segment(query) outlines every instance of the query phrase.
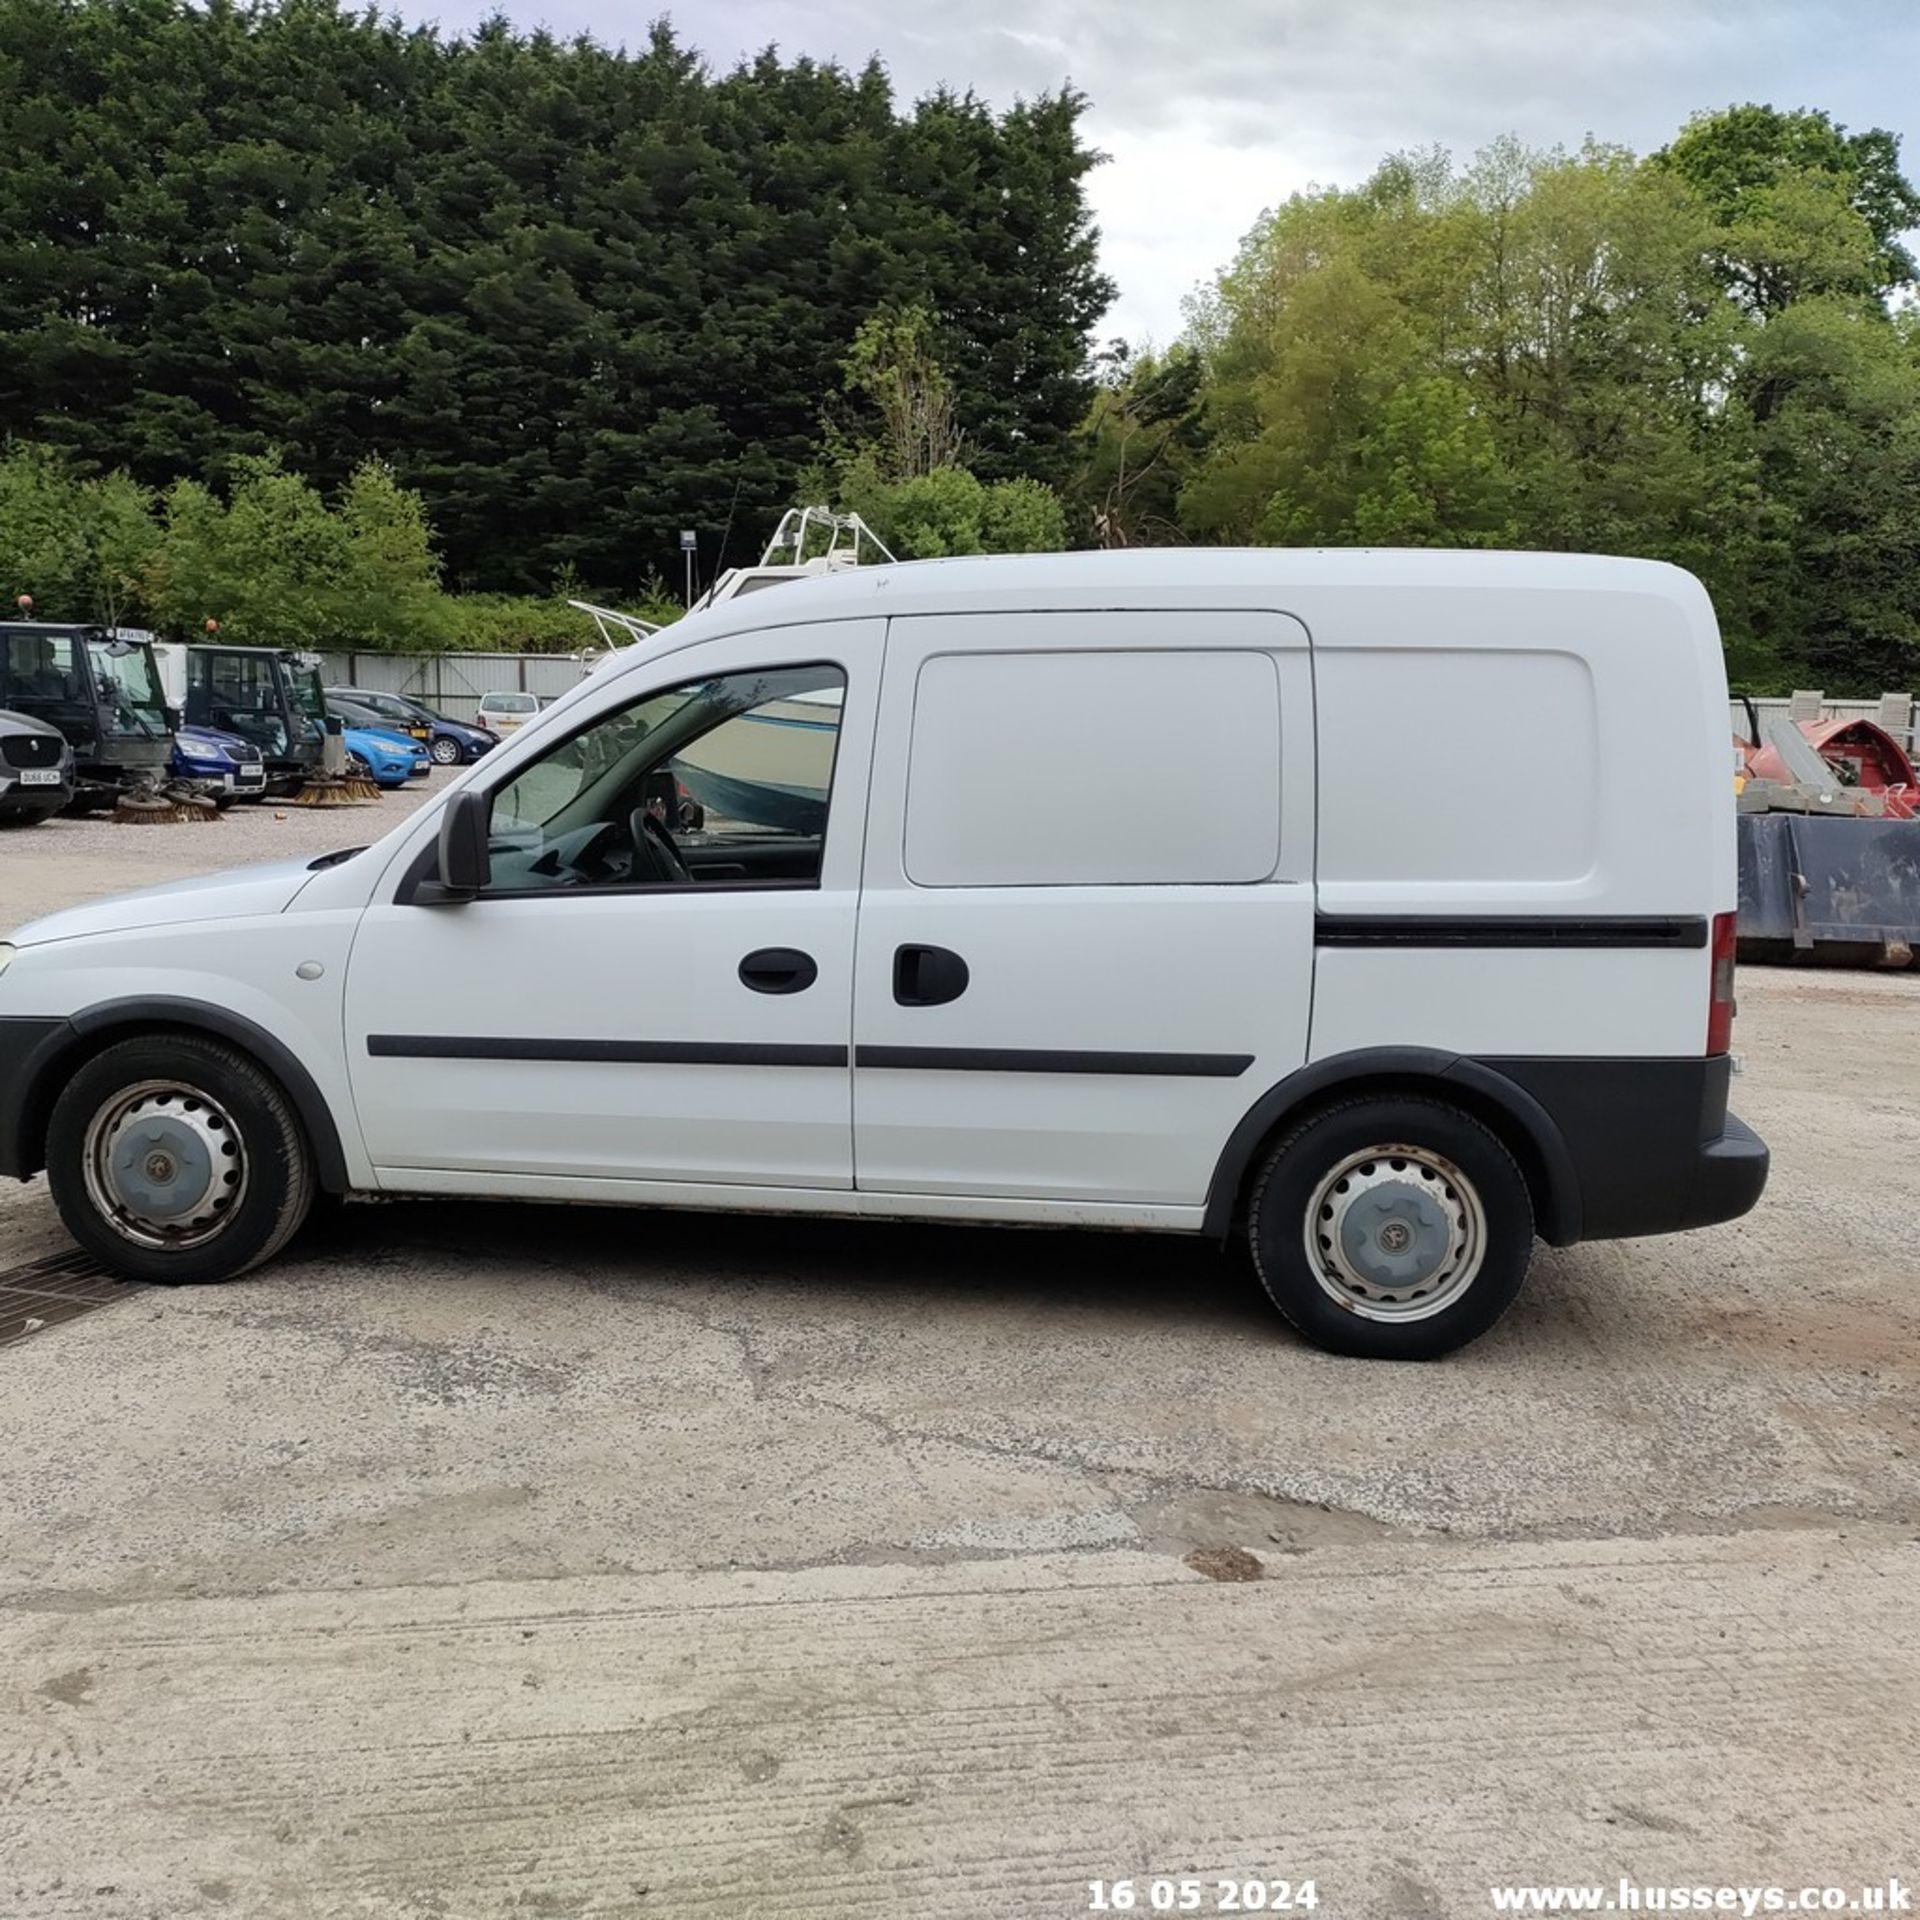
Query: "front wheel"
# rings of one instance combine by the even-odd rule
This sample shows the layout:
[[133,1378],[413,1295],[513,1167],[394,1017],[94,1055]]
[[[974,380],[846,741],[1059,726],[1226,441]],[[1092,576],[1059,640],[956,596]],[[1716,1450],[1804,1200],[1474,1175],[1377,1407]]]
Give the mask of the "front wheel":
[[160,1285],[229,1280],[270,1258],[298,1228],[313,1199],[311,1152],[283,1090],[248,1057],[218,1041],[170,1033],[126,1040],[109,1047],[74,1074],[55,1104],[48,1128],[47,1169],[52,1196],[69,1233],[105,1266],[126,1278]]
[[430,757],[439,766],[451,766],[459,763],[462,757],[462,750],[458,743],[451,738],[442,736],[432,740],[430,748]]
[[1504,1145],[1476,1119],[1440,1100],[1410,1094],[1355,1098],[1327,1107],[1298,1124],[1272,1148],[1255,1179],[1247,1222],[1256,1269],[1275,1307],[1307,1339],[1332,1352],[1369,1358],[1430,1359],[1454,1351],[1490,1328],[1519,1292],[1531,1257],[1534,1218],[1525,1179]]

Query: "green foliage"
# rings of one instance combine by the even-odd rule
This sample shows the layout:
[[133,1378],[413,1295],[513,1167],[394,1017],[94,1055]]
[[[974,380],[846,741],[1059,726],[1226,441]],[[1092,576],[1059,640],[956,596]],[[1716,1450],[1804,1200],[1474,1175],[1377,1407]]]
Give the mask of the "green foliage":
[[[877,64],[856,72],[768,53],[714,75],[661,24],[632,54],[488,22],[461,39],[326,0],[197,5],[188,0],[0,0],[0,280],[0,432],[56,444],[92,474],[121,467],[155,489],[186,479],[223,494],[251,459],[275,452],[330,499],[373,457],[422,498],[455,588],[538,594],[568,565],[618,598],[674,564],[681,526],[717,535],[737,497],[739,525],[764,529],[789,502],[860,326],[879,308],[936,313],[954,411],[983,477],[1051,476],[1087,406],[1086,333],[1112,295],[1094,260],[1079,96],[1063,92],[998,113],[969,95],[939,94],[904,108]],[[414,625],[405,608],[364,613],[383,632]]]
[[10,615],[20,594],[31,595],[37,618],[131,625],[143,614],[141,583],[157,542],[149,495],[121,471],[91,482],[80,478],[48,448],[16,444],[0,458],[0,589]]
[[1798,298],[1821,293],[1883,294],[1914,279],[1915,263],[1902,236],[1920,224],[1920,195],[1899,171],[1898,136],[1878,129],[1851,136],[1825,113],[1748,104],[1697,116],[1653,161],[1687,181],[1720,230],[1721,269],[1737,294],[1760,312],[1773,313]]
[[870,462],[856,462],[842,481],[842,502],[861,515],[900,560],[988,553],[1057,551],[1066,544],[1065,512],[1059,496],[1041,482],[1024,478],[987,483],[968,470],[949,466],[904,480],[886,482]]
[[1094,546],[1114,547],[1157,544],[1179,539],[1178,503],[1180,491],[1206,441],[1202,423],[1203,363],[1190,347],[1176,347],[1164,358],[1148,355],[1135,360],[1124,342],[1115,341],[1098,362],[1102,378],[1078,438],[1078,459],[1069,489],[1076,534]]
[[[1867,692],[1920,679],[1920,324],[1881,297],[1914,271],[1897,235],[1920,218],[1890,135],[1847,136],[1823,116],[1752,108],[1702,119],[1651,161],[1591,143],[1575,156],[1498,143],[1462,172],[1438,154],[1393,157],[1362,188],[1301,194],[1266,217],[1191,316],[1190,345],[1202,366],[1198,432],[1155,469],[1179,473],[1176,515],[1189,538],[1303,543],[1499,545],[1648,555],[1689,567],[1713,590],[1736,676],[1758,686],[1796,679]],[[1097,395],[1087,428],[1090,476],[1112,473],[1123,434],[1141,444],[1137,397],[1125,383]]]
[[881,309],[861,325],[843,365],[843,392],[865,402],[871,425],[863,436],[857,427],[842,438],[868,451],[880,473],[890,480],[905,480],[964,464],[965,438],[958,424],[952,383],[936,354],[934,320],[924,307]]
[[[444,644],[453,651],[573,653],[597,644],[589,618],[567,603],[569,598],[594,598],[590,595],[513,596],[475,593],[449,598],[444,605]],[[685,610],[656,580],[641,595],[621,598],[619,610],[661,625],[672,624]]]

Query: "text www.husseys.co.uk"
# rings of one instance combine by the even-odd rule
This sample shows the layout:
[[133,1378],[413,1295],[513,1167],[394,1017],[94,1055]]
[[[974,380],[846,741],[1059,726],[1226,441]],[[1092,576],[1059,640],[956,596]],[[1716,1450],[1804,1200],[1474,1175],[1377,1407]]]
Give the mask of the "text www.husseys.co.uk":
[[1505,1912],[1730,1913],[1748,1917],[1763,1913],[1913,1913],[1913,1887],[1894,1876],[1866,1887],[1808,1886],[1646,1885],[1623,1879],[1612,1886],[1580,1885],[1509,1885],[1490,1888],[1492,1909]]

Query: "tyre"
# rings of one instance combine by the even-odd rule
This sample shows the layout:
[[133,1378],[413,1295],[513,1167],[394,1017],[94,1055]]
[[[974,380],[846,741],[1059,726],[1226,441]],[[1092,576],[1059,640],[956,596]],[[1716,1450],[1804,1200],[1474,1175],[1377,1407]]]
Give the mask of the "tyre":
[[442,736],[432,739],[430,747],[430,757],[438,766],[449,766],[459,764],[462,758],[462,749],[456,741],[449,737]]
[[1329,1351],[1356,1357],[1421,1360],[1449,1354],[1488,1330],[1517,1296],[1531,1257],[1534,1218],[1525,1180],[1506,1147],[1477,1120],[1439,1099],[1409,1094],[1354,1098],[1322,1109],[1297,1124],[1274,1145],[1258,1169],[1248,1204],[1248,1236],[1260,1281],[1280,1313],[1309,1341]]
[[298,1228],[312,1203],[314,1184],[310,1151],[297,1117],[281,1088],[248,1057],[218,1040],[166,1033],[113,1044],[74,1074],[54,1106],[48,1129],[47,1168],[52,1197],[70,1234],[109,1269],[128,1279],[163,1285],[230,1280],[272,1257]]

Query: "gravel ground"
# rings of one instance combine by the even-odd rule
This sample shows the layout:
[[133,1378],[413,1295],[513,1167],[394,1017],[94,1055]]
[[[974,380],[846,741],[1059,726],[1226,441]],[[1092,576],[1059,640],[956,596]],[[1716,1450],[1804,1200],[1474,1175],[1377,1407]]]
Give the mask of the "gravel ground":
[[59,816],[33,826],[0,828],[0,933],[54,909],[142,886],[250,863],[313,855],[380,837],[458,772],[435,768],[427,779],[373,801],[333,808],[310,808],[275,802],[237,805],[207,821],[156,826],[122,824],[106,816],[82,818]]
[[[1495,1882],[1770,1887],[1920,1881],[1920,1289],[1920,976],[1742,971],[1737,1106],[1775,1150],[1773,1186],[1750,1218],[1697,1236],[1540,1252],[1521,1304],[1485,1342],[1431,1368],[1341,1363],[1291,1341],[1235,1261],[1179,1241],[446,1203],[357,1206],[308,1232],[272,1270],[229,1287],[137,1295],[0,1352],[0,1913],[34,1920],[215,1915],[470,1920],[556,1916],[1065,1916],[1087,1912],[1091,1879],[1196,1875],[1201,1913],[1223,1911],[1222,1880],[1315,1879],[1320,1920],[1423,1920],[1486,1913]],[[398,817],[400,799],[352,814],[238,816],[206,830],[60,825],[0,839],[0,919],[234,859],[324,851]],[[39,1182],[0,1193],[0,1248],[20,1259],[64,1244]]]

